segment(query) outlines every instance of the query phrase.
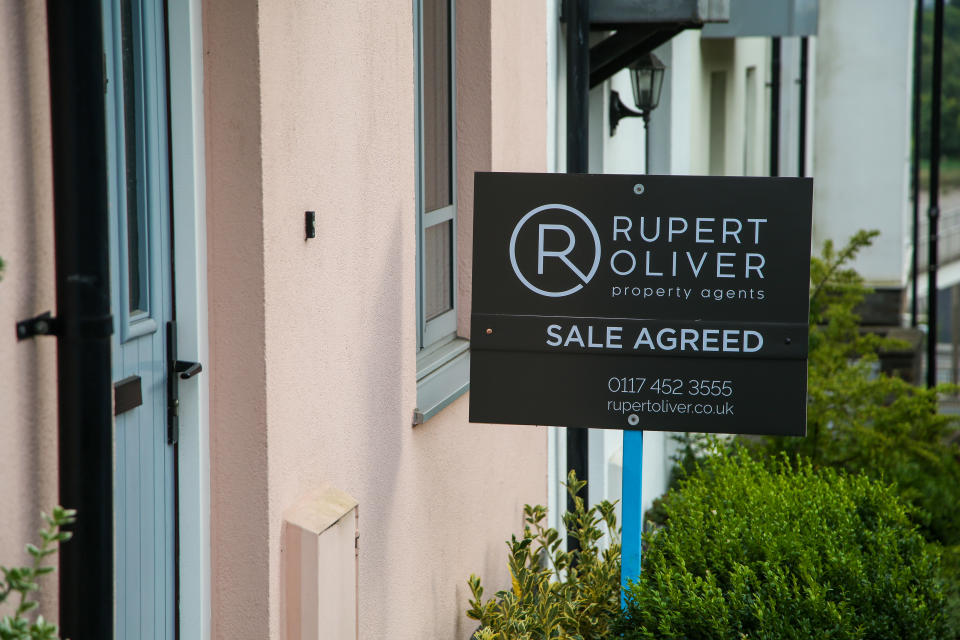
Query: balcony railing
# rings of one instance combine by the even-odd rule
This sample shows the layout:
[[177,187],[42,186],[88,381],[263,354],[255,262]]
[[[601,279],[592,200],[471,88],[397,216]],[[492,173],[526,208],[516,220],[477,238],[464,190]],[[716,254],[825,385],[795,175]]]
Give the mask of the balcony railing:
[[[956,205],[941,211],[938,227],[938,264],[943,265],[960,260],[960,205]],[[928,261],[928,235],[929,223],[926,213],[926,207],[922,207],[919,225],[919,244],[917,248],[919,273],[926,273]]]

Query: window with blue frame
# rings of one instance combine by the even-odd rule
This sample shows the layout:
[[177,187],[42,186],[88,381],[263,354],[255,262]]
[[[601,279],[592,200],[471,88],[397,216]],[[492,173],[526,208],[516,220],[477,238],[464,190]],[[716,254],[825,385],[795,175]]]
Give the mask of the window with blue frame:
[[456,245],[457,231],[456,166],[454,0],[416,0],[415,5],[415,28],[417,119],[417,314],[418,321],[417,346],[418,405],[414,423],[425,421],[468,389],[468,342],[457,336],[457,288]]

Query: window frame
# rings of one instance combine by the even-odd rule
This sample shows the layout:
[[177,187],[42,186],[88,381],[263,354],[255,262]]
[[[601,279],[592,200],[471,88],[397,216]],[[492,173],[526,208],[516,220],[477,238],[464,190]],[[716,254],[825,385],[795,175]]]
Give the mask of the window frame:
[[[117,320],[121,345],[159,330],[157,296],[163,288],[159,279],[165,257],[162,236],[147,211],[162,206],[163,187],[168,181],[160,167],[165,167],[163,139],[145,123],[166,100],[166,88],[158,86],[161,77],[150,71],[158,68],[156,35],[145,31],[144,4],[137,0],[130,2],[129,25],[124,25],[123,0],[105,0],[102,6],[105,14],[105,48],[109,49],[110,55],[105,54],[105,64],[111,65],[108,74],[116,84],[106,97],[108,123],[106,139],[109,146],[111,179],[118,185],[112,188],[118,213],[117,245],[120,258],[117,276],[120,284]],[[140,281],[142,309],[132,309],[130,289],[133,272],[130,257],[130,221],[128,211],[131,206],[136,207],[137,223],[139,228],[137,276]],[[124,60],[122,31],[129,29],[131,53],[129,62]],[[129,185],[131,167],[135,175],[136,188],[131,192]],[[128,105],[126,93],[129,79],[132,99]],[[156,238],[160,238],[160,251],[156,252]],[[133,118],[128,121],[128,110],[132,110]],[[129,144],[129,135],[133,135],[133,143]]]
[[[446,0],[449,4],[448,28],[449,66],[449,121],[450,204],[430,212],[425,211],[426,202],[424,96],[424,65],[423,0],[413,0],[414,37],[416,210],[416,224],[417,244],[416,248],[417,388],[417,407],[414,412],[413,425],[425,422],[469,389],[469,342],[457,335],[458,290],[457,245],[458,231],[456,99],[456,0]],[[426,297],[424,284],[426,280],[425,237],[427,229],[450,221],[451,245],[450,256],[451,308],[430,320],[426,320]]]

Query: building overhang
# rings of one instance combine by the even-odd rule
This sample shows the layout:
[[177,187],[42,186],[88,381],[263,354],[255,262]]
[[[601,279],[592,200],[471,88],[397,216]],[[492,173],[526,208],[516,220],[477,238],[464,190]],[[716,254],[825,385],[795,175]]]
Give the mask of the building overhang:
[[684,30],[703,28],[705,24],[726,22],[730,17],[730,0],[590,0],[590,29],[601,31],[614,31],[611,35],[590,48],[590,88],[595,87],[643,55],[650,52]]
[[723,24],[715,23],[704,25],[702,32],[702,38],[723,38],[756,36],[765,37],[797,37],[817,35],[817,28],[819,0],[730,0],[729,21]]

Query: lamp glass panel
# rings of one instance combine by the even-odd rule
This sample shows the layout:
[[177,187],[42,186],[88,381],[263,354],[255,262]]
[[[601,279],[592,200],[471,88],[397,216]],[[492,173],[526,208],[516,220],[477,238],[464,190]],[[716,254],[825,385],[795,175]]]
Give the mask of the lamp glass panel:
[[631,75],[635,106],[641,110],[648,110],[651,106],[653,97],[652,92],[653,70],[648,68],[641,69],[631,69]]
[[665,73],[665,68],[654,68],[651,77],[651,100],[649,108],[654,110],[658,105],[662,91],[662,87]]

